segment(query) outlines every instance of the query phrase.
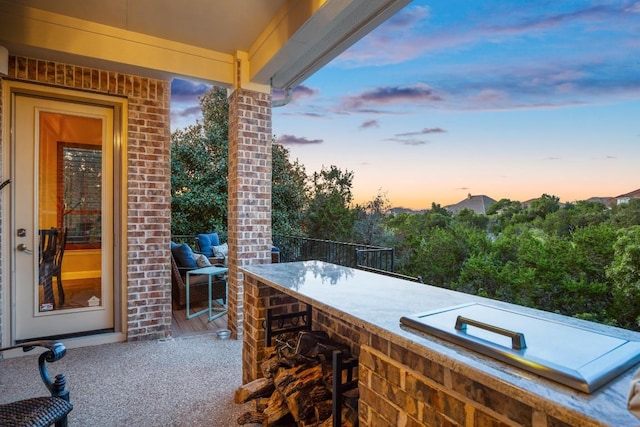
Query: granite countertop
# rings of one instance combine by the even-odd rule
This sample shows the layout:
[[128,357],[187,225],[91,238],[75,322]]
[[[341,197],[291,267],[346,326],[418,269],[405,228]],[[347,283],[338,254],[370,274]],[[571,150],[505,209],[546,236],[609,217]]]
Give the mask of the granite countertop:
[[457,305],[478,302],[524,314],[529,314],[579,327],[586,327],[621,339],[640,341],[640,333],[620,329],[470,295],[319,261],[253,265],[243,267],[242,271],[277,289],[313,306],[362,327],[450,368],[461,372],[503,392],[512,392],[515,385],[526,399],[540,399],[554,406],[560,405],[610,425],[640,426],[640,421],[627,411],[626,406],[630,380],[638,365],[629,369],[591,394],[584,393],[431,335],[420,333],[399,323],[401,317]]

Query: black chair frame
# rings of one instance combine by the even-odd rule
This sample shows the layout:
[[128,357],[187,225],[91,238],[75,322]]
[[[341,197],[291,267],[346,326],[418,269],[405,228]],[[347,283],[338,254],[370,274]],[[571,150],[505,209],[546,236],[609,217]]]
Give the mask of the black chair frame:
[[[44,302],[53,304],[55,308],[64,305],[65,299],[64,289],[62,283],[62,261],[65,249],[67,236],[67,232],[66,228],[52,228],[39,230],[39,282],[43,286],[44,294]],[[52,281],[53,277],[56,277],[58,292],[58,299],[56,304],[54,297]]]
[[49,375],[46,364],[60,360],[66,353],[66,348],[61,342],[53,341],[31,341],[0,349],[0,353],[11,350],[18,349],[27,352],[39,347],[47,349],[38,356],[38,367],[41,379],[51,395],[46,397],[35,397],[0,405],[0,426],[49,426],[64,427],[68,426],[67,417],[73,407],[69,398],[69,391],[65,389],[66,385],[66,379],[64,374],[57,374],[53,380]]

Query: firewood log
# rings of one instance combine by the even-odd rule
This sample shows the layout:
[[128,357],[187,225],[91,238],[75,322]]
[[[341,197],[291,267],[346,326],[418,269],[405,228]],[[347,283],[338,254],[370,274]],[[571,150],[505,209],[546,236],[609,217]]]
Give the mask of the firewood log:
[[260,365],[261,371],[266,378],[273,378],[274,374],[281,368],[290,368],[301,365],[307,364],[313,364],[317,363],[317,359],[312,359],[301,355],[293,354],[286,357],[274,357],[263,361]]
[[256,398],[264,396],[269,396],[275,389],[273,379],[265,378],[260,378],[241,386],[236,390],[234,398],[235,403],[243,403]]
[[[296,422],[300,425],[313,425],[325,420],[331,413],[330,407],[331,403],[331,390],[324,384],[322,368],[319,364],[310,367],[305,365],[287,369],[282,368],[275,374],[274,379],[276,387],[283,395],[287,405]],[[327,407],[327,400],[329,409],[327,415],[327,411],[321,411],[317,408]]]
[[238,417],[237,421],[238,425],[253,424],[257,423],[262,424],[266,417],[265,415],[259,412],[255,411],[251,411],[243,414]]
[[270,398],[271,397],[260,397],[253,400],[253,402],[254,410],[261,413],[265,410],[268,405]]
[[264,352],[264,358],[271,358],[277,356],[277,347],[273,346],[269,346],[271,347],[265,347]]
[[263,412],[264,417],[263,425],[270,426],[278,422],[284,418],[288,415],[290,415],[290,411],[283,396],[279,390],[275,389],[271,396],[267,405]]

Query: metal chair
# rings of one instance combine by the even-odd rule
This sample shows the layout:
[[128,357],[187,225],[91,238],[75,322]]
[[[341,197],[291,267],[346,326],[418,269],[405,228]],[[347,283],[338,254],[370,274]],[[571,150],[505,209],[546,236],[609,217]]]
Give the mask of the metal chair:
[[44,397],[35,397],[0,405],[0,426],[47,426],[54,425],[58,427],[67,427],[67,416],[73,407],[69,400],[69,392],[65,389],[66,381],[64,374],[57,374],[52,380],[47,370],[46,363],[54,362],[62,358],[66,353],[66,348],[61,342],[51,341],[34,341],[15,345],[10,347],[0,348],[0,353],[19,348],[26,352],[30,351],[37,347],[42,347],[48,349],[38,357],[38,367],[41,378],[51,395]]
[[[64,305],[65,297],[61,278],[62,274],[62,262],[66,245],[67,233],[67,228],[58,229],[54,228],[39,230],[39,283],[43,286],[44,292],[44,302],[54,304],[54,306],[60,306]],[[52,280],[56,276],[58,292],[58,304],[56,305],[53,291]]]

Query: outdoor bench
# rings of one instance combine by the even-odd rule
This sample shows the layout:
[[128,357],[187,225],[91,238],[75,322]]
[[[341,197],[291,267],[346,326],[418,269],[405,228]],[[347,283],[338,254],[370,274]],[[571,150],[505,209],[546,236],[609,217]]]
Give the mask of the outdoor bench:
[[30,398],[0,405],[0,426],[17,426],[41,427],[54,425],[58,427],[67,427],[67,416],[73,407],[69,400],[69,392],[65,390],[66,380],[64,374],[59,374],[52,380],[48,373],[46,363],[54,362],[62,358],[66,352],[66,348],[61,342],[53,341],[31,341],[0,349],[0,354],[10,350],[21,348],[25,353],[37,347],[48,349],[40,354],[38,360],[38,368],[42,380],[52,396]]

